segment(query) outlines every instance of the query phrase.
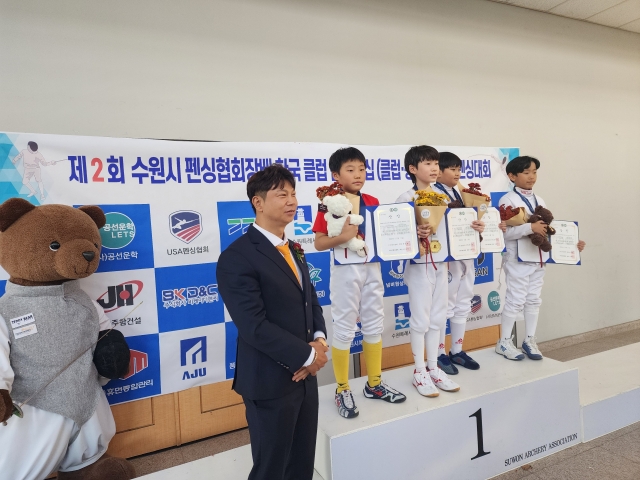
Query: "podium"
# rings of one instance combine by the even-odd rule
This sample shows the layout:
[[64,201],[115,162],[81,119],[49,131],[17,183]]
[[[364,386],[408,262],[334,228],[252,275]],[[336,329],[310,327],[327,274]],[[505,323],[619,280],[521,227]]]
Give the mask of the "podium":
[[320,409],[315,468],[324,480],[381,479],[485,479],[513,469],[582,442],[581,428],[578,368],[549,359],[534,361],[527,359],[515,363],[496,354],[492,348],[472,353],[481,366],[477,372],[461,368],[459,374],[453,377],[462,389],[456,393],[441,392],[438,398],[422,397],[411,384],[413,366],[383,372],[383,379],[390,385],[407,395],[407,400],[399,405],[365,398],[362,393],[366,377],[350,381],[360,415],[353,420],[340,417],[333,401],[335,385],[320,387]]

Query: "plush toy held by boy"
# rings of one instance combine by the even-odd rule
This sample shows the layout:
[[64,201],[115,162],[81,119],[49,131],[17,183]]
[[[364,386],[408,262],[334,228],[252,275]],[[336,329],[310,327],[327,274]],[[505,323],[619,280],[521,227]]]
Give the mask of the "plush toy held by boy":
[[[362,325],[364,355],[368,374],[368,379],[363,392],[366,398],[383,400],[390,403],[400,403],[406,399],[405,395],[385,384],[381,378],[382,338],[384,314],[383,301],[384,288],[379,262],[342,265],[331,265],[330,289],[333,324],[332,358],[335,377],[338,385],[335,396],[335,401],[340,415],[346,418],[355,418],[359,413],[349,385],[348,376],[350,346],[355,334],[358,316]],[[333,153],[329,160],[329,166],[334,180],[341,184],[345,192],[360,196],[360,213],[364,215],[366,206],[374,206],[380,204],[375,197],[361,193],[366,177],[366,161],[364,155],[357,148],[349,147],[340,149]],[[345,221],[341,235],[329,237],[324,213],[319,211],[314,224],[315,246],[318,251],[336,249],[334,255],[343,255],[345,250],[338,252],[338,246],[347,242],[358,235],[364,238],[365,224],[355,225]]]

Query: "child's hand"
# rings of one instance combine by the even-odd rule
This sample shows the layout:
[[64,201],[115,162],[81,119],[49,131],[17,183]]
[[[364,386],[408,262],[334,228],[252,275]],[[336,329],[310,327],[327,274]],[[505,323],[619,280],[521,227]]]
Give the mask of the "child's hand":
[[418,225],[417,227],[418,237],[421,238],[427,238],[431,235],[432,231],[431,230],[431,226],[427,224],[428,225]]
[[531,224],[531,226],[533,233],[536,233],[542,235],[546,235],[547,233],[547,225],[544,221],[540,220],[539,221]]
[[348,217],[345,222],[341,231],[340,237],[343,241],[340,243],[345,243],[352,239],[356,237],[358,233],[358,225],[352,225]]
[[507,226],[506,221],[501,221],[498,226],[501,231],[506,232],[507,228]]
[[586,243],[584,241],[580,240],[579,241],[577,244],[577,247],[580,253],[581,252],[582,252],[586,246]]
[[484,222],[480,221],[481,220],[476,220],[471,223],[471,228],[481,234],[483,233],[485,225]]

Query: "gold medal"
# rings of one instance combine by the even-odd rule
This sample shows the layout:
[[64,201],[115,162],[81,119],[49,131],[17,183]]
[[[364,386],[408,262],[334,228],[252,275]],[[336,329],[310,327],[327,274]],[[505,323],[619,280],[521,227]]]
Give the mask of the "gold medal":
[[439,241],[435,240],[430,242],[430,246],[432,253],[438,253],[441,249],[441,245]]

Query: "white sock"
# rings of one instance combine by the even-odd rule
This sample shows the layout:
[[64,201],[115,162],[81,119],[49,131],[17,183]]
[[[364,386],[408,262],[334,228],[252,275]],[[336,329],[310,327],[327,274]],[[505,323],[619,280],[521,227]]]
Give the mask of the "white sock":
[[527,311],[525,308],[524,314],[526,337],[534,337],[536,331],[538,320],[539,312],[538,310],[532,311]]
[[466,327],[466,318],[455,318],[450,321],[451,337],[451,353],[454,354],[460,353],[462,351],[463,343]]
[[411,330],[411,348],[414,360],[415,366],[416,371],[425,370],[425,334],[416,332],[415,330]]
[[438,347],[440,340],[440,329],[430,328],[426,335],[427,364],[427,368],[430,370],[437,368]]
[[507,313],[503,311],[501,318],[501,339],[506,340],[511,338],[513,329],[516,319],[516,314]]
[[447,328],[443,328],[439,330],[440,334],[439,338],[438,355],[438,356],[442,355],[446,355],[445,345],[446,329]]

